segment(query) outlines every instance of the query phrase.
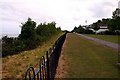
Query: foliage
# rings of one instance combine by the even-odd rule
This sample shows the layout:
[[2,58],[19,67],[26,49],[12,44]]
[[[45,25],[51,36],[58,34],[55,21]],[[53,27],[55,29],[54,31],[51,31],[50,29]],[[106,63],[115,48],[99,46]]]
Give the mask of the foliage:
[[84,33],[87,34],[96,34],[91,30],[87,29],[87,31],[86,29]]
[[101,28],[96,24],[98,23],[94,23],[93,22],[92,27],[94,30],[99,30]]
[[53,22],[51,23],[45,24],[47,23],[42,24],[42,23],[39,25],[38,26],[36,29],[36,31],[37,35],[42,36],[45,38],[49,38],[51,36],[55,33],[56,33],[57,30],[55,26],[55,24],[57,23]]
[[120,16],[120,9],[118,8],[117,7],[115,11],[113,11],[113,15],[112,18],[117,18],[118,16],[119,14]]
[[115,32],[117,30],[118,31],[119,30],[120,32],[120,17],[116,17],[118,18],[112,19],[110,20],[108,24],[108,27],[110,31]]
[[75,32],[83,34],[93,34],[95,33],[91,30],[83,28],[84,26],[79,25],[78,29],[76,26],[72,31],[73,32]]
[[[115,12],[114,11],[113,18],[114,19],[107,18],[109,19],[105,19],[103,18],[102,20],[98,20],[98,21],[92,24],[92,28],[95,30],[97,30],[101,27],[99,26],[108,26],[109,31],[104,32],[104,34],[114,34],[112,35],[117,34],[119,35],[120,33],[120,17],[119,16],[115,16]],[[116,10],[118,10],[117,8]]]
[[95,30],[99,30],[100,28],[100,26],[108,26],[108,24],[111,19],[105,19],[103,18],[102,20],[98,20],[98,21],[92,24],[92,28]]
[[[3,66],[2,70],[3,72],[6,71],[6,73],[3,73],[2,76],[3,80],[4,78],[9,79],[7,78],[12,79],[15,78],[13,79],[18,79],[18,80],[23,78],[25,76],[25,72],[28,67],[32,65],[35,66],[36,66],[37,63],[38,63],[39,59],[39,58],[41,55],[45,55],[47,49],[48,51],[49,47],[50,49],[51,47],[54,43],[59,37],[60,36],[64,33],[61,32],[53,36],[48,40],[40,46],[39,46],[36,48],[32,50],[20,52],[20,54],[14,55],[7,57],[2,58],[2,68]],[[37,67],[38,66],[40,65],[37,65]]]
[[44,23],[43,24],[41,23],[37,26],[36,27],[36,23],[34,20],[33,22],[31,18],[27,18],[29,19],[23,24],[22,23],[21,30],[21,34],[16,38],[9,38],[6,36],[5,35],[2,39],[2,47],[3,45],[2,53],[3,55],[1,56],[5,57],[6,56],[15,54],[25,50],[33,49],[40,45],[42,42],[46,41],[55,34],[61,32],[61,28],[60,27],[56,28],[56,24],[55,22],[47,23],[48,24]]
[[3,57],[7,55],[10,55],[18,53],[21,49],[22,51],[23,46],[22,42],[18,40],[16,39],[18,38],[10,38],[6,36],[5,35],[2,39],[2,55]]
[[26,24],[22,24],[21,34],[19,36],[19,40],[20,38],[21,42],[22,40],[25,45],[27,49],[29,49],[33,48],[34,45],[35,47],[36,42],[35,44],[36,38],[35,28],[36,26],[36,22],[32,21],[29,17],[27,22],[24,23]]
[[85,30],[80,24],[78,28],[76,27],[74,28],[72,32],[83,33],[84,33]]

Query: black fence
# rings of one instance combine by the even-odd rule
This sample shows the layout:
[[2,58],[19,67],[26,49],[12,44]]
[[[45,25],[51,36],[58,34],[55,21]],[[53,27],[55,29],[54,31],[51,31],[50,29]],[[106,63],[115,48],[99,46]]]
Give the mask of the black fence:
[[38,62],[39,67],[36,69],[33,67],[32,66],[27,69],[25,76],[25,80],[54,80],[55,75],[57,66],[58,66],[58,62],[61,51],[62,46],[65,40],[66,36],[67,33],[64,34],[60,37],[58,39],[52,47],[53,48],[48,49],[50,50],[46,52],[46,56],[44,56],[40,57],[39,64]]

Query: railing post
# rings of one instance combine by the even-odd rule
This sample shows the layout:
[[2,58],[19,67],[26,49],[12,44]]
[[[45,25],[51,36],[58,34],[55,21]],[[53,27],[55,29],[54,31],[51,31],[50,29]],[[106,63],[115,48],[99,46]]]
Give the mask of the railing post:
[[47,69],[47,80],[50,80],[50,76],[49,67],[49,61],[48,52],[47,50],[46,55],[47,63],[46,61]]
[[27,79],[27,78],[31,80],[36,80],[36,79],[40,80],[38,79],[43,80],[54,80],[55,76],[55,72],[58,65],[58,62],[62,46],[66,37],[66,34],[68,33],[63,34],[65,35],[60,36],[52,47],[53,48],[48,49],[50,50],[46,52],[46,60],[44,56],[41,57],[39,63],[39,68],[40,68],[38,72],[37,70],[36,74],[33,67],[28,68],[28,70],[26,72],[25,76],[25,80]]
[[[29,80],[32,80],[30,79],[35,80],[35,72],[33,67],[32,66],[28,68],[25,75],[25,79],[23,80],[27,80],[27,73],[29,77]],[[31,76],[30,70],[31,72],[32,70],[33,75]]]

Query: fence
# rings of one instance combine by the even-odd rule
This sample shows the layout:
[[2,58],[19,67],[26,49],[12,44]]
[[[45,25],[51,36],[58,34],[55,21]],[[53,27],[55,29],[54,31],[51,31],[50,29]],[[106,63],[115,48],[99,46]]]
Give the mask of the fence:
[[41,58],[40,56],[39,65],[39,66],[37,70],[35,70],[32,66],[27,69],[25,76],[25,80],[54,80],[55,75],[57,66],[58,64],[58,62],[61,51],[62,46],[66,37],[66,34],[68,33],[63,34],[61,37],[58,38],[58,39],[52,47],[53,48],[48,49],[50,50],[46,52],[46,57],[42,56]]

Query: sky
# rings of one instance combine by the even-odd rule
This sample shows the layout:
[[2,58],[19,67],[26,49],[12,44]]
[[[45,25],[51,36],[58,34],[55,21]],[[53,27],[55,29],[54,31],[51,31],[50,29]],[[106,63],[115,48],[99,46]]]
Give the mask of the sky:
[[[37,22],[37,24],[43,23],[46,22],[46,23],[54,21],[56,22],[56,26],[59,27],[61,27],[62,30],[67,30],[71,31],[75,26],[84,25],[88,25],[93,23],[94,22],[103,18],[110,18],[112,17],[112,13],[118,6],[118,1],[120,0],[0,0],[0,34],[19,34],[21,30],[20,25],[25,22],[27,21],[28,17],[32,18],[33,21]],[[85,22],[87,19],[87,23]]]

